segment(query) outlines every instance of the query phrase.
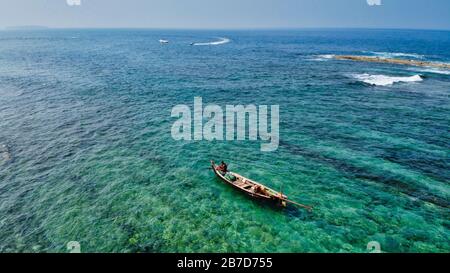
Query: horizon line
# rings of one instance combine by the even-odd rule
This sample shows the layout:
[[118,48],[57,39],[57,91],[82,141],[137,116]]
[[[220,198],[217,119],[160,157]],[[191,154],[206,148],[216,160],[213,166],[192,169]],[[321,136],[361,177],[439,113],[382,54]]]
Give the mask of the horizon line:
[[0,30],[4,30],[8,31],[15,30],[84,30],[82,29],[91,30],[128,30],[126,29],[133,30],[133,29],[140,30],[178,30],[207,31],[240,31],[256,30],[254,31],[263,30],[324,30],[328,29],[341,30],[401,30],[415,30],[438,31],[450,31],[450,29],[440,28],[420,28],[398,27],[329,27],[243,27],[221,28],[201,28],[192,27],[194,28],[176,27],[126,27],[127,26],[114,27],[56,27],[36,25],[20,25],[16,26],[8,26],[0,27]]

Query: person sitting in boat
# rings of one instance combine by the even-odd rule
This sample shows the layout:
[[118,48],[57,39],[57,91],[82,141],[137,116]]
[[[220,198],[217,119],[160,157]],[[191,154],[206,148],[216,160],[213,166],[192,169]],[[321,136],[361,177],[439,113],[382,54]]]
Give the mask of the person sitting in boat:
[[223,160],[220,165],[216,167],[216,171],[217,170],[223,173],[227,173],[228,172],[227,165]]
[[255,185],[253,189],[253,192],[264,195],[267,195],[267,191],[265,187],[260,185]]

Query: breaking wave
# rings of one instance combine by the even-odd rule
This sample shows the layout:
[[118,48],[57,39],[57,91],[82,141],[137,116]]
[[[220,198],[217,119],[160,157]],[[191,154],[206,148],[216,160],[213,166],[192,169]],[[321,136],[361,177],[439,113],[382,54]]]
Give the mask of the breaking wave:
[[371,85],[380,86],[387,86],[392,85],[395,83],[406,82],[404,83],[413,82],[418,82],[423,81],[423,78],[419,75],[408,76],[402,77],[397,76],[375,75],[371,75],[366,73],[364,74],[356,74],[352,76],[358,80]]
[[381,58],[386,58],[390,59],[391,58],[407,58],[405,57],[417,59],[422,59],[426,56],[422,55],[413,53],[392,52],[375,52],[371,51],[369,52],[365,52],[377,56]]
[[193,43],[193,45],[197,46],[201,46],[216,45],[220,45],[225,44],[230,42],[231,40],[227,38],[218,38],[221,40],[211,42],[197,43]]
[[411,69],[411,70],[416,71],[428,73],[440,74],[445,75],[450,75],[450,70],[441,69],[437,68],[425,68],[421,69],[419,68]]
[[322,55],[316,55],[310,60],[317,61],[324,61],[329,60],[334,58],[336,56],[333,54],[324,54]]

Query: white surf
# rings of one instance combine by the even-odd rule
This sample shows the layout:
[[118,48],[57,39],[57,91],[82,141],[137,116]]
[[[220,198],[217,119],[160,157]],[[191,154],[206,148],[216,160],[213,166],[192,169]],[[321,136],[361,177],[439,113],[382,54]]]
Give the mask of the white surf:
[[356,74],[352,76],[358,80],[371,85],[380,86],[387,86],[403,82],[403,83],[418,82],[423,81],[422,77],[420,75],[406,76],[403,77],[399,76],[376,75],[373,75],[365,73],[363,74]]

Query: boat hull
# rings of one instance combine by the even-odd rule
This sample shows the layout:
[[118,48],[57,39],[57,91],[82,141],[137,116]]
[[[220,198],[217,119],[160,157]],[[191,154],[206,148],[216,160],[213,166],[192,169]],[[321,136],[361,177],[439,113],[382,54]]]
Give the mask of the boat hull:
[[271,203],[282,207],[286,207],[286,201],[281,200],[279,196],[281,196],[285,199],[287,199],[287,196],[281,194],[265,186],[250,180],[237,174],[230,172],[232,175],[237,176],[244,179],[244,185],[256,185],[263,186],[266,190],[270,191],[270,194],[265,195],[253,192],[251,189],[246,189],[235,182],[231,181],[224,176],[221,172],[216,169],[217,166],[212,162],[211,167],[216,176],[223,182],[231,186],[241,192],[254,199],[262,201]]

